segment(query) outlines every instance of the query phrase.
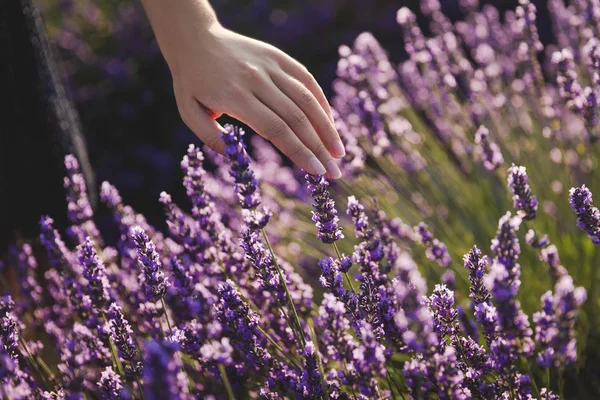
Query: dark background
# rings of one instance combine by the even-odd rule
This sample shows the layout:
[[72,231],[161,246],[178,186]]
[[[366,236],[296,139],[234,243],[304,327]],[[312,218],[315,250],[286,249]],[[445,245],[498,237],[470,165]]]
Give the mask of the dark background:
[[[162,224],[162,212],[157,196],[163,190],[171,193],[176,201],[184,201],[179,163],[189,143],[198,141],[179,119],[172,91],[171,77],[159,51],[139,1],[98,2],[91,0],[38,0],[50,40],[57,48],[64,73],[64,80],[81,118],[91,160],[97,176],[97,185],[106,179],[117,186],[126,202],[145,214],[153,224]],[[270,1],[266,0],[244,1],[213,1],[221,23],[234,31],[274,44],[306,65],[329,95],[338,57],[337,50],[340,44],[351,44],[359,33],[370,30],[397,63],[405,57],[402,35],[395,19],[397,9],[406,5],[418,14],[422,27],[426,30],[427,22],[420,13],[418,1],[345,0]],[[551,40],[545,2],[534,2],[539,10],[538,25],[543,41]],[[461,17],[457,1],[441,1],[443,11],[455,21]],[[503,11],[516,8],[517,0],[490,2]]]

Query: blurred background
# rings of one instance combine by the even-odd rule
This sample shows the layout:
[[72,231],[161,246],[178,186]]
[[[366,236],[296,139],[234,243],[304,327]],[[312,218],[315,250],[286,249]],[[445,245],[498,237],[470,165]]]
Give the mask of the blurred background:
[[[108,2],[89,0],[37,0],[51,42],[57,48],[67,88],[80,114],[92,164],[96,172],[98,185],[105,180],[112,182],[120,191],[125,201],[147,216],[151,223],[159,226],[163,223],[162,208],[158,202],[159,193],[164,190],[172,194],[175,201],[185,202],[179,167],[179,162],[189,143],[199,142],[180,120],[174,101],[170,73],[161,55],[139,0],[116,0]],[[401,33],[395,19],[397,10],[406,5],[421,17],[418,1],[364,0],[221,0],[212,2],[223,25],[240,33],[275,45],[306,65],[329,95],[338,57],[338,46],[351,43],[360,32],[370,31],[390,53],[392,61],[399,61],[404,57]],[[551,40],[544,2],[534,2],[539,10],[538,23],[543,41]],[[457,1],[441,0],[442,9],[452,20],[460,17]],[[502,11],[516,8],[517,0],[498,0],[490,2]]]

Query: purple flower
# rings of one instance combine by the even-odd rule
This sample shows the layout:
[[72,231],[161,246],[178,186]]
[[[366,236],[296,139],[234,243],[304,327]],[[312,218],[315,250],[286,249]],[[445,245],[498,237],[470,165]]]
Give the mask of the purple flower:
[[415,234],[426,248],[426,255],[428,259],[435,261],[440,265],[445,267],[449,265],[451,261],[451,257],[448,253],[446,245],[433,237],[432,233],[428,230],[428,226],[422,222],[414,228]]
[[394,316],[394,320],[397,328],[402,332],[401,337],[408,350],[420,353],[425,351],[430,348],[439,344],[439,340],[435,332],[433,314],[424,300],[426,289],[426,284],[419,272],[416,265],[413,260],[407,256],[399,259],[398,276],[391,281],[390,286],[390,295],[398,306],[397,312]]
[[538,362],[541,366],[563,368],[575,362],[577,358],[575,323],[580,307],[586,300],[586,290],[582,287],[575,287],[572,279],[569,275],[565,275],[556,283],[554,295],[549,291],[542,296],[542,310],[534,315],[534,320],[537,324],[536,331],[536,339],[542,346],[542,350],[538,356]]
[[525,220],[531,220],[535,218],[538,205],[538,202],[529,185],[529,179],[525,167],[513,164],[508,171],[508,185],[513,193],[513,200],[514,208],[517,210],[520,217]]
[[183,364],[175,346],[166,341],[160,342],[150,340],[145,343],[144,350],[144,367],[143,371],[144,393],[144,398],[150,400],[176,400],[191,399],[188,389],[188,380],[187,376],[183,371]]
[[110,363],[111,357],[110,352],[97,335],[84,326],[76,322],[67,337],[62,338],[62,343],[60,343],[61,357],[61,363],[58,367],[60,371],[64,376],[66,381],[65,388],[69,393],[80,393],[84,391],[87,386],[91,384],[89,375],[90,371],[88,367],[94,365],[106,366]]
[[483,162],[484,167],[489,171],[494,171],[504,163],[504,159],[499,147],[496,143],[489,141],[489,131],[485,126],[481,125],[478,129],[475,135],[476,153],[477,155]]
[[494,261],[490,269],[490,273],[486,278],[486,284],[493,296],[497,311],[498,328],[502,335],[502,338],[496,340],[502,340],[502,348],[509,347],[505,350],[510,353],[505,361],[512,361],[517,355],[513,353],[528,355],[533,351],[533,342],[531,339],[532,332],[527,315],[521,310],[519,301],[516,300],[516,295],[520,286],[520,267],[518,263],[509,268],[499,262]]
[[0,346],[11,357],[16,358],[19,353],[18,349],[19,345],[19,323],[17,317],[11,313],[15,306],[11,296],[5,296],[0,298]]
[[549,246],[541,250],[540,255],[541,259],[548,264],[550,271],[551,276],[554,282],[558,281],[562,276],[567,275],[566,269],[561,265],[558,250],[555,245],[549,245]]
[[95,308],[99,311],[103,312],[110,299],[109,290],[109,283],[106,274],[104,264],[97,255],[93,240],[88,236],[83,244],[78,247],[78,255],[79,261],[83,268],[83,274],[89,283],[89,294]]
[[369,230],[369,225],[368,218],[364,211],[364,207],[356,200],[355,196],[348,196],[348,203],[347,214],[351,216],[354,224],[356,237],[359,238],[365,238],[373,235]]
[[[64,161],[67,172],[67,175],[64,179],[64,186],[67,191],[68,211],[68,215],[69,219],[73,224],[78,225],[90,220],[93,216],[93,211],[86,192],[86,186],[85,179],[80,170],[79,164],[76,158],[72,155],[66,155]],[[94,236],[98,235],[97,231]]]
[[423,396],[428,397],[432,396],[427,393],[435,393],[441,399],[460,399],[464,400],[471,399],[471,391],[466,387],[465,374],[460,370],[455,348],[451,346],[447,346],[442,352],[437,352],[426,358],[419,355],[405,364],[403,372],[408,386],[413,397]]
[[194,254],[194,246],[198,240],[197,239],[198,232],[194,228],[194,221],[181,210],[177,205],[173,203],[170,195],[164,191],[160,193],[159,201],[164,207],[164,211],[166,218],[167,225],[172,235],[176,241],[192,251]]
[[211,363],[216,363],[226,365],[231,365],[233,362],[232,358],[233,354],[233,348],[230,344],[229,338],[225,337],[220,340],[221,341],[213,340],[206,343],[200,348],[199,353],[200,357],[204,362]]
[[317,359],[315,352],[316,350],[313,342],[307,340],[303,353],[305,361],[297,387],[297,391],[300,398],[307,400],[319,399],[324,395],[321,383],[321,376],[318,368]]
[[440,339],[455,336],[458,332],[458,313],[454,306],[454,292],[450,290],[444,285],[436,285],[432,295],[429,298],[429,305],[433,313],[434,325],[435,330]]
[[508,268],[512,268],[515,265],[520,253],[520,245],[515,233],[519,228],[522,220],[519,216],[511,217],[511,213],[507,212],[499,221],[498,226],[498,231],[495,238],[492,240],[491,249],[496,255],[498,262]]
[[[9,257],[14,265],[20,289],[22,295],[18,305],[20,309],[16,312],[19,315],[26,310],[34,308],[41,307],[42,303],[43,288],[38,284],[37,277],[38,263],[33,253],[33,249],[28,243],[24,243],[20,248],[13,246],[9,249]],[[2,272],[0,266],[0,274]]]
[[126,370],[127,374],[132,377],[139,376],[140,368],[138,357],[138,351],[132,336],[133,332],[129,323],[123,315],[121,307],[114,303],[110,307],[108,313],[108,319],[111,332],[111,338],[117,348],[119,357],[124,361],[128,363]]
[[230,175],[235,181],[235,190],[242,208],[250,210],[254,210],[260,205],[261,201],[260,194],[258,190],[258,182],[253,171],[249,167],[251,160],[247,153],[243,138],[245,133],[243,129],[232,125],[225,125],[225,131],[221,136],[225,144],[225,156],[231,161],[230,171]]
[[305,177],[307,181],[307,187],[313,199],[312,221],[315,222],[318,232],[318,238],[324,243],[333,243],[344,237],[341,228],[338,224],[337,210],[335,208],[335,204],[327,188],[330,185],[323,175],[314,175],[306,174]]
[[341,361],[348,360],[353,351],[358,345],[351,333],[350,321],[346,317],[346,309],[343,302],[338,300],[332,293],[325,293],[319,311],[315,324],[321,333],[318,337],[320,346],[323,350],[323,362],[330,360]]
[[526,243],[530,246],[534,248],[540,248],[542,249],[546,247],[550,244],[550,240],[546,234],[541,237],[540,238],[538,234],[534,229],[529,229],[525,236]]
[[259,234],[255,231],[249,229],[245,229],[240,240],[241,245],[256,274],[260,285],[262,289],[270,293],[281,304],[286,304],[286,296],[285,289],[276,268],[272,255],[264,246],[260,240]]
[[270,365],[271,361],[271,355],[264,349],[262,336],[258,328],[258,316],[251,310],[249,306],[242,298],[233,281],[229,280],[219,286],[218,291],[220,299],[216,307],[216,317],[223,326],[223,330],[231,340],[234,347],[239,350],[253,367],[257,367],[261,369]]
[[103,400],[125,400],[130,398],[129,394],[126,389],[122,385],[120,376],[116,374],[111,366],[108,366],[102,371],[100,379],[97,384],[100,392],[100,398]]
[[600,244],[600,213],[597,208],[592,205],[592,193],[584,184],[580,187],[574,187],[569,190],[569,201],[572,209],[577,215],[577,226],[588,234],[594,244]]
[[131,234],[137,247],[138,259],[141,265],[144,278],[144,282],[145,292],[150,301],[157,301],[161,299],[165,296],[167,288],[169,284],[162,270],[162,264],[159,255],[156,250],[154,243],[150,240],[142,228],[137,226],[132,229]]
[[488,301],[475,305],[475,316],[477,321],[482,328],[482,333],[489,347],[496,338],[497,336],[497,325],[498,321],[497,316],[497,311],[495,307]]
[[322,273],[319,279],[322,286],[330,292],[340,301],[345,305],[347,312],[354,316],[357,311],[357,299],[354,294],[344,288],[343,283],[343,277],[340,270],[340,262],[330,257],[326,257],[321,259],[318,264],[322,271]]
[[463,257],[465,267],[469,268],[470,290],[470,297],[475,306],[489,301],[490,297],[490,294],[484,283],[483,278],[485,273],[485,269],[487,265],[487,256],[483,255],[476,245]]
[[43,216],[40,221],[41,232],[40,239],[47,252],[50,265],[58,271],[62,271],[64,269],[69,267],[72,257],[71,253],[67,248],[59,233],[53,228],[54,220],[47,216]]

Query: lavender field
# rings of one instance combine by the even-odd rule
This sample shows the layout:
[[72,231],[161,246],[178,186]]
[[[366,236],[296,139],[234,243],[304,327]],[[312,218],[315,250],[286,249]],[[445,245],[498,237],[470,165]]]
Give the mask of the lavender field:
[[[600,174],[595,172],[600,160],[600,2],[596,0],[548,1],[547,12],[553,34],[552,44],[540,41],[538,9],[528,0],[505,12],[476,0],[460,0],[460,19],[446,17],[437,0],[421,1],[419,11],[391,6],[397,48],[403,44],[404,58],[396,63],[375,35],[364,31],[349,45],[341,45],[331,99],[336,127],[346,147],[341,179],[333,182],[292,167],[268,142],[236,125],[226,125],[224,156],[195,143],[188,146],[174,175],[184,196],[174,196],[168,184],[159,196],[141,195],[128,205],[120,193],[125,182],[103,182],[99,188],[103,211],[113,218],[107,236],[92,208],[76,157],[66,156],[64,184],[71,226],[61,233],[50,216],[41,216],[39,241],[18,243],[0,267],[0,398],[11,399],[599,399],[598,366],[600,362],[599,279],[600,205]],[[77,74],[87,68],[106,72],[100,81],[127,86],[138,77],[145,58],[159,57],[156,48],[139,44],[138,59],[113,57],[92,51],[75,33],[88,22],[102,27],[101,11],[88,2],[44,1],[46,15],[87,5],[89,14],[73,14],[71,32],[48,29],[51,37],[73,56],[66,73],[78,102],[109,97],[110,84],[86,85]],[[123,35],[129,40],[149,34],[133,3],[122,3],[123,32],[139,26],[139,35]],[[165,230],[139,212],[148,202],[162,208]],[[136,107],[156,95],[151,94],[121,111],[136,114]],[[387,15],[389,6],[376,10]]]

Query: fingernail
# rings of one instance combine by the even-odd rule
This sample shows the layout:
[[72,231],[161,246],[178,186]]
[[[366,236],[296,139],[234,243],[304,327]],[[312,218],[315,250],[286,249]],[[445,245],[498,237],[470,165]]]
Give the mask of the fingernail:
[[327,171],[321,162],[314,156],[313,155],[309,161],[309,164],[311,168],[314,172],[314,174],[321,175],[325,174]]
[[343,144],[341,140],[337,139],[333,142],[332,146],[333,156],[337,158],[340,158],[345,156],[345,149]]
[[329,175],[332,179],[337,179],[341,177],[341,172],[335,161],[335,160],[332,159],[327,162],[327,171]]

